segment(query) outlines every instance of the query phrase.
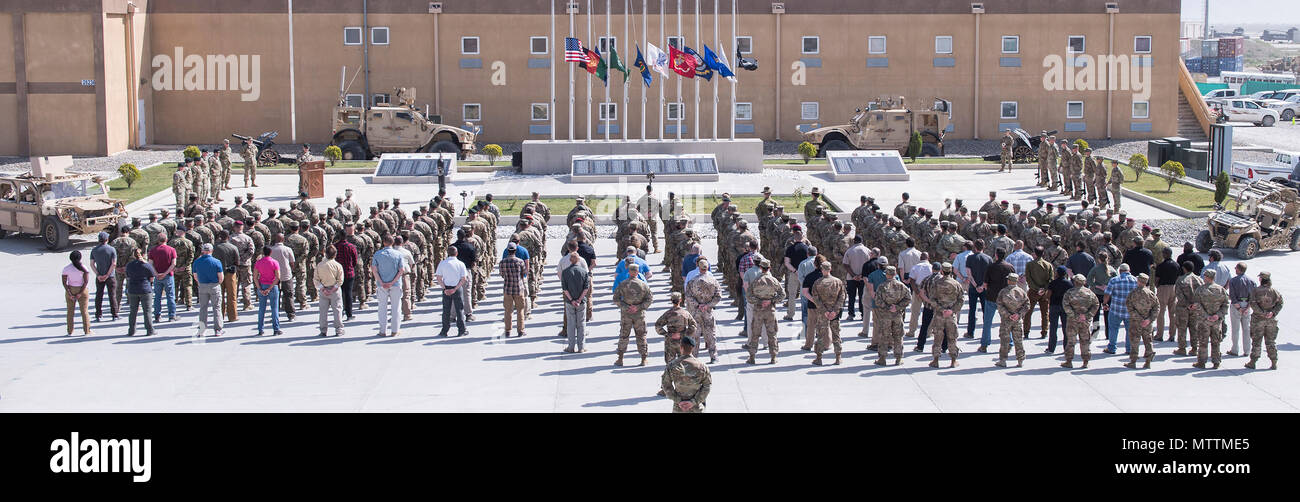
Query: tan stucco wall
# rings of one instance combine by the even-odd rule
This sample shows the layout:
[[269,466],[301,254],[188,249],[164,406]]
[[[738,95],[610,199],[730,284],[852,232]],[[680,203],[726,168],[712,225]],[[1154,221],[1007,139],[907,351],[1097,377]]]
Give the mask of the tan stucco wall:
[[107,149],[111,153],[128,149],[129,121],[128,113],[129,103],[128,92],[125,20],[120,16],[104,16],[102,21],[104,26],[104,54],[105,76],[103,85],[109,98],[105,101]]
[[[27,77],[29,83],[63,82],[78,82],[83,79],[95,79],[92,23],[99,21],[99,13],[26,13],[25,18]],[[32,155],[87,155],[97,153],[95,94],[28,94],[29,143]]]
[[72,94],[68,95],[48,94],[30,94],[28,99],[30,140],[32,155],[96,155],[95,95],[91,94]]

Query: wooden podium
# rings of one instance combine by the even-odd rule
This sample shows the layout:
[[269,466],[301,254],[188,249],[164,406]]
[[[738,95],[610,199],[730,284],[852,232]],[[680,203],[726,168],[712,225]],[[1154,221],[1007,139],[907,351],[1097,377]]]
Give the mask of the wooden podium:
[[325,196],[324,187],[324,174],[326,167],[325,161],[321,160],[304,162],[300,167],[300,174],[302,177],[304,189],[307,193],[309,198],[322,198]]

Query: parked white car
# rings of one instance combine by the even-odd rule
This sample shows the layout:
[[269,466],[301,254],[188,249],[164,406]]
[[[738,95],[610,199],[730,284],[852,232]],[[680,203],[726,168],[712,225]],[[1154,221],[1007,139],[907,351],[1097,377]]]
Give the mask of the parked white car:
[[1206,100],[1239,97],[1238,90],[1234,89],[1218,89],[1205,93],[1202,97]]
[[1280,120],[1284,121],[1288,121],[1300,113],[1300,91],[1280,99],[1266,99],[1261,101],[1270,109],[1278,112]]
[[1267,107],[1259,102],[1246,99],[1228,99],[1216,100],[1218,107],[1223,111],[1217,121],[1221,122],[1249,122],[1258,126],[1271,127],[1280,119],[1280,113]]
[[1300,153],[1295,152],[1277,151],[1274,160],[1268,163],[1234,162],[1231,168],[1230,176],[1233,181],[1240,182],[1269,181],[1293,187],[1300,185]]

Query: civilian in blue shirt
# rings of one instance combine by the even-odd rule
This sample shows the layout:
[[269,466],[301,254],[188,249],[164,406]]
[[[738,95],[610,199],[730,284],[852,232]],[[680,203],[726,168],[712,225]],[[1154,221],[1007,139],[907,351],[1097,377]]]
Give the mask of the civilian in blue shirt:
[[[509,241],[511,243],[516,244],[514,255],[521,260],[525,262],[523,270],[524,277],[527,277],[530,254],[526,248],[519,244],[518,236],[512,236]],[[503,251],[501,259],[504,260],[510,253],[507,245],[507,249]]]
[[[1129,328],[1129,314],[1127,308],[1127,301],[1130,293],[1138,287],[1138,282],[1135,277],[1131,275],[1131,266],[1125,262],[1118,267],[1119,275],[1110,279],[1104,291],[1105,295],[1102,302],[1102,308],[1107,310],[1108,321],[1108,343],[1104,353],[1115,354],[1118,332],[1122,323],[1127,331]],[[1130,350],[1129,343],[1126,335],[1125,342],[1126,353]]]
[[1086,276],[1096,264],[1095,258],[1086,252],[1086,247],[1084,243],[1080,242],[1075,244],[1076,252],[1067,261],[1067,267],[1071,276],[1081,274]]
[[155,334],[151,318],[151,298],[153,290],[153,281],[157,274],[156,270],[145,259],[145,254],[143,250],[136,248],[134,252],[133,260],[127,264],[125,272],[125,289],[129,305],[128,328],[127,336],[134,336],[137,312],[143,310],[146,337]]
[[221,313],[221,284],[224,279],[224,270],[220,261],[212,255],[214,247],[211,243],[204,243],[201,247],[201,256],[194,261],[191,266],[191,273],[195,281],[199,308],[199,327],[197,336],[202,337],[207,327],[207,315],[210,307],[212,312],[214,331],[214,337],[223,334]]
[[986,275],[988,268],[993,262],[992,258],[983,253],[985,243],[981,238],[974,241],[972,253],[966,258],[965,262],[968,290],[968,324],[965,338],[974,338],[975,310],[979,306],[983,311],[981,339],[987,341],[991,339],[991,323],[994,312],[985,304],[985,291],[987,290]]
[[[699,244],[694,244],[691,248],[690,253],[685,256],[682,261],[681,273],[684,279],[693,271],[696,270],[697,265],[697,261],[700,256],[701,250]],[[689,283],[689,278],[684,281]]]
[[648,280],[653,274],[648,265],[644,260],[637,255],[637,248],[629,245],[625,250],[624,259],[620,260],[616,268],[616,275],[612,291],[617,288],[620,283],[629,277],[629,270],[627,265],[630,259],[632,263],[638,264],[638,278],[648,283]]
[[[400,326],[401,318],[399,312],[403,291],[402,277],[408,272],[403,255],[393,247],[394,240],[391,234],[385,234],[382,238],[383,248],[374,254],[371,261],[371,270],[374,278],[376,295],[378,306],[379,336],[397,336]],[[464,259],[457,255],[457,259]],[[391,321],[391,330],[389,325]]]

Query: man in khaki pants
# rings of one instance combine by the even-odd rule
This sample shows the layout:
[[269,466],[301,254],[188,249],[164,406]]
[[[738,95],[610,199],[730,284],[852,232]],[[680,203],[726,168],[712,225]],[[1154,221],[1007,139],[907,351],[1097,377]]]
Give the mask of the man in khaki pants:
[[325,260],[316,265],[313,280],[318,292],[319,308],[319,337],[327,336],[327,315],[332,315],[335,332],[335,336],[343,336],[344,329],[342,321],[342,287],[344,276],[342,265],[335,261],[337,250],[332,246],[326,246],[324,250]]
[[525,296],[526,288],[526,263],[516,256],[517,244],[511,241],[507,246],[504,258],[498,263],[499,273],[503,280],[503,297],[505,328],[505,336],[509,338],[512,326],[512,315],[516,319],[518,337],[522,337],[525,333],[524,323],[526,310],[529,305]]

